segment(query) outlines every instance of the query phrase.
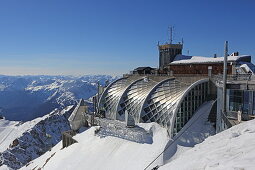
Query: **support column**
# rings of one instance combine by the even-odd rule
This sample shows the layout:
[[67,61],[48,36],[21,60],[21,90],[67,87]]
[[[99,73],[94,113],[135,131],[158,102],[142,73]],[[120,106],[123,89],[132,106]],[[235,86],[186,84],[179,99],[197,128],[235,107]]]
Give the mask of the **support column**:
[[224,52],[225,50],[224,61],[223,80],[223,105],[222,110],[223,114],[227,115],[226,114],[226,91],[227,75],[227,65],[228,49],[228,41],[226,41],[225,44],[225,48]]

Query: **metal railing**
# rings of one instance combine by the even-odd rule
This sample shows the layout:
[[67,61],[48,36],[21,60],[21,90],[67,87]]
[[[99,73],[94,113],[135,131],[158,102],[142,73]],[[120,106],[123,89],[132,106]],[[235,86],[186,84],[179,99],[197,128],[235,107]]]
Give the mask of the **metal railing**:
[[[255,76],[251,74],[230,74],[232,75],[227,75],[227,81],[248,81],[255,80]],[[221,80],[219,81],[223,80],[223,75],[221,74],[219,75],[214,75],[213,74],[212,79],[217,80]]]
[[[244,83],[248,85],[251,82],[255,81],[255,75],[249,74],[233,74],[231,75],[227,75],[227,84],[235,83],[239,83],[243,84]],[[219,87],[223,87],[223,75],[221,74],[219,75],[213,75],[210,79],[215,85]]]
[[231,122],[227,115],[225,115],[222,111],[222,119],[224,122],[224,124],[228,127],[226,128],[230,128],[235,125],[235,123],[234,125],[232,120]]
[[238,118],[237,119],[238,113],[235,111],[230,111],[226,112],[226,117],[227,115],[228,119],[237,120]]

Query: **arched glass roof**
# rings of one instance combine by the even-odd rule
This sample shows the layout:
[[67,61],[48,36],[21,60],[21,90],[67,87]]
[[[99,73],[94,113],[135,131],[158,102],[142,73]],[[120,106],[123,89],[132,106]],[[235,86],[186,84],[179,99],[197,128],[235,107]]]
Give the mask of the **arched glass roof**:
[[139,122],[140,118],[139,117],[141,109],[142,106],[148,94],[155,84],[159,83],[158,82],[152,79],[145,78],[138,81],[131,86],[127,90],[127,92],[123,95],[121,100],[119,104],[118,110],[119,120],[124,120],[124,115],[125,111],[129,112],[127,113],[133,116],[136,122]]
[[101,97],[99,103],[99,108],[104,110],[105,112],[105,116],[108,118],[112,119],[116,119],[117,108],[119,101],[121,98],[126,89],[127,88],[134,82],[137,80],[134,78],[121,78],[114,82],[109,85],[104,92]]
[[176,108],[179,100],[189,85],[186,84],[179,81],[175,79],[168,79],[158,84],[158,86],[154,88],[147,98],[146,102],[144,104],[140,117],[142,122],[156,122],[165,127],[170,127],[170,123],[171,119],[173,116],[174,111]]
[[165,127],[173,134],[176,134],[187,122],[192,116],[196,109],[206,100],[206,96],[208,89],[208,79],[199,80],[194,82],[186,81],[184,79],[180,80],[173,78],[166,77],[160,79],[158,75],[157,77],[135,77],[123,78],[116,81],[107,87],[102,96],[99,103],[100,109],[105,110],[106,116],[107,118],[116,119],[124,121],[125,119],[125,111],[134,118],[136,123],[143,122],[156,122]]

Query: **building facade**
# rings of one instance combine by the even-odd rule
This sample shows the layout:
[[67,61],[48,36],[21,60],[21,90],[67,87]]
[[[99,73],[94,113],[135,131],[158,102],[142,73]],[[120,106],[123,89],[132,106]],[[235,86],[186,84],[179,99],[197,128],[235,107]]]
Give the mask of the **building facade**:
[[183,45],[181,44],[166,44],[162,45],[158,45],[159,55],[159,68],[162,69],[167,66],[167,65],[173,61],[174,61],[175,57],[179,54],[182,54]]
[[165,77],[160,78],[156,76],[146,77],[130,77],[122,78],[109,85],[102,95],[99,102],[99,110],[104,113],[106,118],[123,121],[125,121],[125,112],[134,118],[135,123],[141,123],[156,122],[167,129],[169,133],[172,137],[176,135],[192,117],[199,106],[208,100],[209,90],[209,80],[208,78],[195,81],[186,82],[175,78]]

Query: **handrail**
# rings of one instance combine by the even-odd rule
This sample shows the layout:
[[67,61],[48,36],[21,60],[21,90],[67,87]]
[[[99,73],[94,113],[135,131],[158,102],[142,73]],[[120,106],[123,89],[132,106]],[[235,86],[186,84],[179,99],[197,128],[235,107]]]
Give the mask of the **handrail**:
[[227,126],[227,128],[229,128],[233,126],[233,125],[230,121],[228,117],[222,112],[222,119]]
[[[255,76],[251,74],[229,74],[231,75],[227,75],[227,80],[230,81],[240,81],[244,80],[248,81],[255,80]],[[212,79],[217,80],[221,80],[223,79],[223,75],[221,74],[219,75],[212,75]]]

